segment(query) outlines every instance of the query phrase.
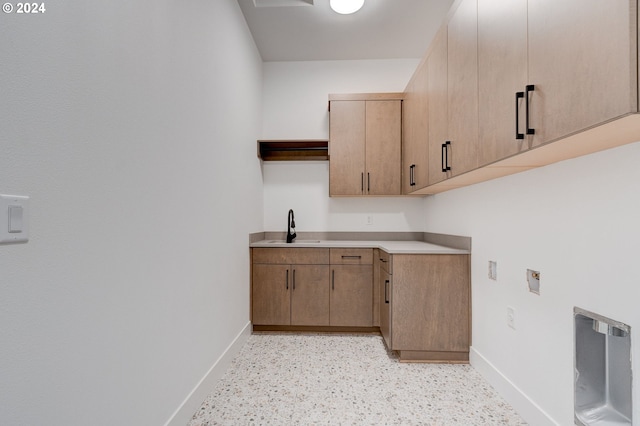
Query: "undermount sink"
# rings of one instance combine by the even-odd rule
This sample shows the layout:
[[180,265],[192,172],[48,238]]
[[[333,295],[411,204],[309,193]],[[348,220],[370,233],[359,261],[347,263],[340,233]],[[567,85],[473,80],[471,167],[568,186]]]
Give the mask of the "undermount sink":
[[[294,240],[293,243],[294,244],[298,243],[301,244],[316,243],[320,243],[320,240]],[[284,240],[272,240],[267,242],[270,244],[277,244],[286,243],[286,241]]]

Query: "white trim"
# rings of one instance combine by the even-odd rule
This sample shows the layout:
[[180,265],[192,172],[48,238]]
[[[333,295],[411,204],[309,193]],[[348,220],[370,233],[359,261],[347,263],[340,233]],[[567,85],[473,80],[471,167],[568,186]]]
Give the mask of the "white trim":
[[491,385],[518,413],[527,423],[532,425],[547,426],[545,425],[556,426],[560,424],[555,421],[539,406],[519,388],[505,376],[489,361],[473,347],[470,350],[470,363]]
[[210,369],[171,416],[164,426],[183,426],[189,422],[193,415],[200,406],[217,381],[223,376],[234,358],[247,341],[252,331],[252,325],[250,321],[240,332],[223,353],[214,363]]

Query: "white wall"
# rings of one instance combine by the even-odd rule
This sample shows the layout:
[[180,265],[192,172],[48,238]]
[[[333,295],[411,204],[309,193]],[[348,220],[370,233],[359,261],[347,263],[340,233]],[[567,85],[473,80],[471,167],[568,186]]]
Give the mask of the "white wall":
[[[325,61],[309,62],[269,62],[264,64],[263,119],[262,139],[328,139],[328,94],[333,93],[387,92],[402,92],[419,63],[418,59],[391,60]],[[328,198],[328,162],[264,162],[263,167],[264,189],[264,230],[269,231],[286,231],[288,209],[293,208],[296,214],[297,231],[420,231],[423,226],[423,205],[421,199],[393,198]],[[374,224],[366,225],[366,216],[372,216]]]
[[179,2],[165,0],[111,1],[47,1],[44,15],[0,14],[0,193],[31,196],[31,240],[26,244],[0,247],[0,424],[15,425],[158,425],[166,422],[249,321],[248,233],[263,230],[261,171],[254,152],[261,121],[262,63],[235,0]]
[[[640,378],[637,372],[640,362],[640,338],[637,334],[640,327],[640,279],[637,271],[640,235],[640,192],[637,187],[640,180],[640,142],[626,146],[469,187],[440,194],[426,199],[426,231],[472,236],[473,240],[472,261],[473,311],[473,350],[509,380],[554,421],[563,425],[573,424],[573,307],[578,306],[628,324],[632,328],[635,422],[640,418]],[[527,268],[541,271],[541,292],[539,296],[528,291],[525,276]],[[488,260],[498,261],[498,281],[488,280]],[[506,326],[507,305],[515,308],[516,331]],[[540,418],[529,417],[531,424],[543,424]]]

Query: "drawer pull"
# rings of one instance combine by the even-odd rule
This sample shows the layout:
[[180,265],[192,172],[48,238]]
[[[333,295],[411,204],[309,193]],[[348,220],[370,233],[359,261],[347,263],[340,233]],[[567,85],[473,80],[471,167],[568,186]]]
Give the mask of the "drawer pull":
[[285,281],[286,285],[286,290],[289,290],[289,271],[287,268],[286,273],[286,277]]
[[388,261],[382,258],[380,258],[380,261],[384,263],[388,263],[386,262]]
[[389,301],[389,288],[390,280],[385,280],[385,303],[387,304],[391,303]]
[[363,257],[359,255],[342,255],[341,258],[344,259],[360,259]]

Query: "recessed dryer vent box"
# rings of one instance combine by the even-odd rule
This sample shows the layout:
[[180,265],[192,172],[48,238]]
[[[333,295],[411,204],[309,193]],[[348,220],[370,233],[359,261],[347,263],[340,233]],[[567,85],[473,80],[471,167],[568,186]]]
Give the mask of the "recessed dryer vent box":
[[541,272],[528,269],[527,270],[527,279],[529,291],[536,294],[540,295],[540,273]]
[[632,379],[631,356],[631,330],[628,325],[576,307],[574,311],[575,339],[574,368],[574,409],[575,423],[581,426],[632,425]]

